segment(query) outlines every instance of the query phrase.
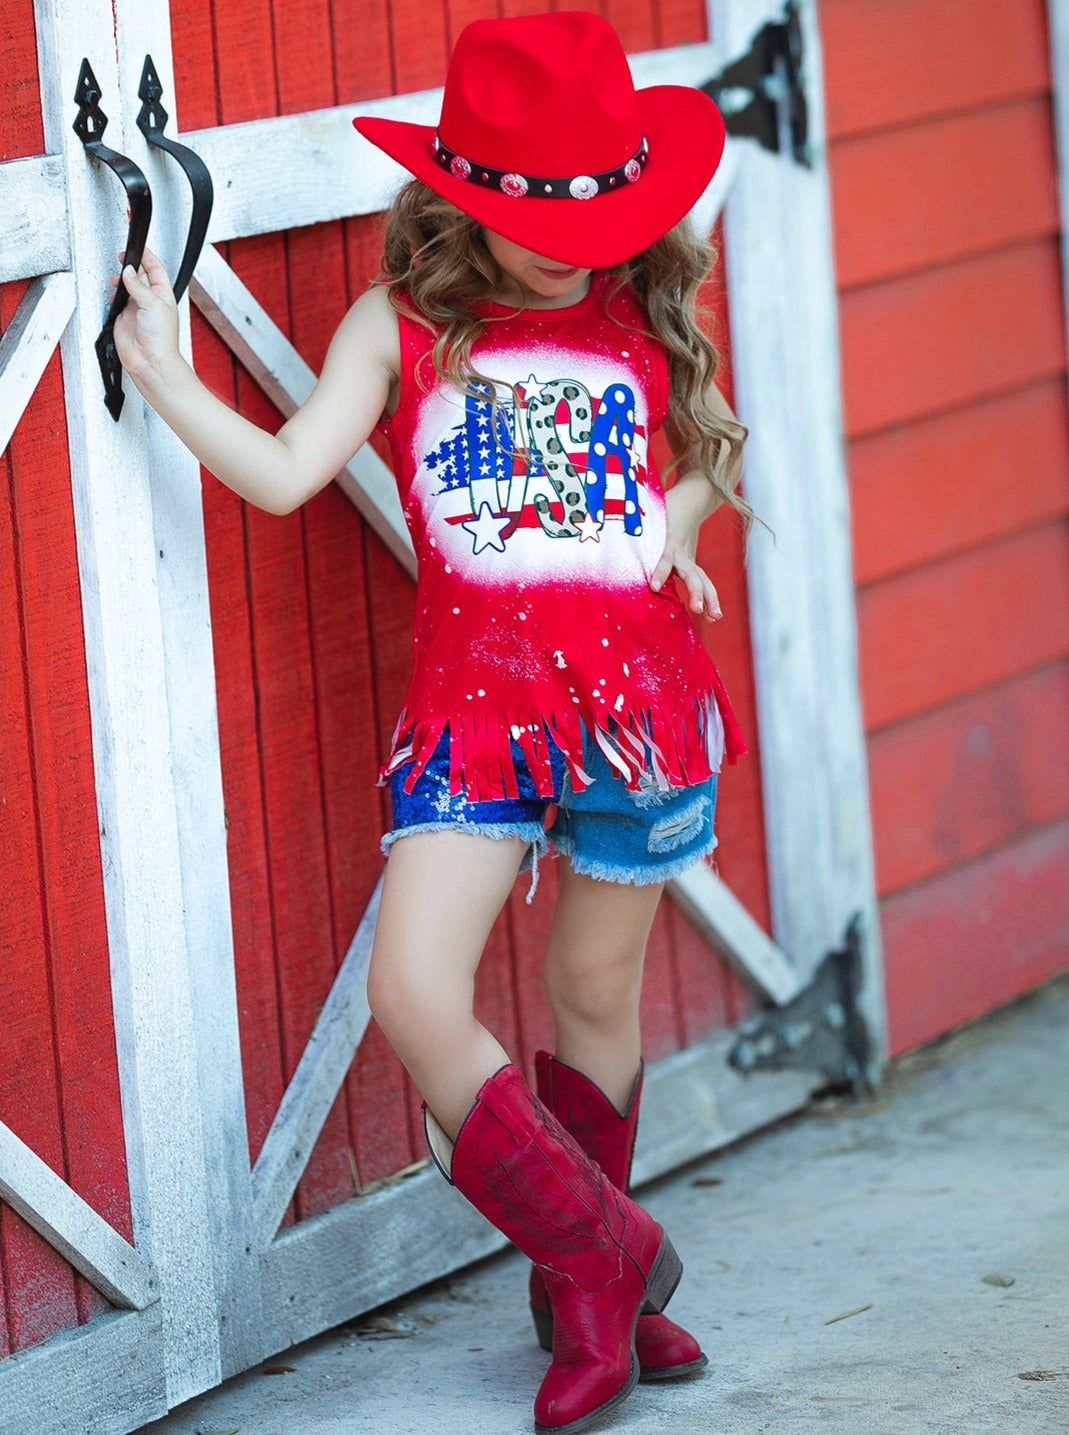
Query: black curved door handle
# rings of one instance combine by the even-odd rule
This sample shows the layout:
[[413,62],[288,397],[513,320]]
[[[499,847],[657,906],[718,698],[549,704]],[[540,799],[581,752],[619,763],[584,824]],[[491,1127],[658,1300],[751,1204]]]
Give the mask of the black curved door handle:
[[[125,262],[137,268],[142,258],[152,213],[152,201],[147,178],[133,161],[103,144],[101,139],[109,120],[100,107],[101,91],[87,59],[83,59],[75,97],[80,109],[73,126],[88,154],[109,166],[122,181],[129,204],[129,224],[125,250]],[[117,422],[123,407],[122,370],[114,344],[113,332],[115,320],[126,305],[128,294],[120,279],[102,330],[94,344],[105,387],[105,405]]]
[[171,154],[183,169],[192,190],[193,205],[186,245],[174,285],[175,298],[180,300],[188,286],[204,243],[213,203],[213,186],[210,174],[202,159],[193,151],[163,134],[169,115],[161,104],[162,86],[150,55],[146,55],[138,93],[143,102],[136,123],[150,144]]

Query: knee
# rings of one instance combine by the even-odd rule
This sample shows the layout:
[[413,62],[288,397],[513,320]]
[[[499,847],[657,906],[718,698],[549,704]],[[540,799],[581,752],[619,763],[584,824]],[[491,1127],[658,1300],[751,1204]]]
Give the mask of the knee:
[[367,998],[372,1016],[395,1048],[406,1047],[422,1039],[428,1039],[464,1019],[465,1004],[459,992],[446,989],[429,974],[397,960],[389,961],[373,956],[368,975]]
[[633,1021],[637,1013],[641,992],[641,965],[632,963],[609,964],[602,968],[562,971],[558,966],[547,966],[543,977],[551,1007],[558,1022],[565,1019],[572,1024],[602,1031],[613,1031]]

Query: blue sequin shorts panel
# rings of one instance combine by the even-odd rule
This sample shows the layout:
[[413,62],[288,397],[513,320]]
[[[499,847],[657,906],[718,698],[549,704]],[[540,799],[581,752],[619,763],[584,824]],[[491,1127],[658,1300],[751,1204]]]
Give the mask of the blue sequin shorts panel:
[[450,793],[449,732],[445,733],[410,793],[403,789],[412,764],[404,764],[389,776],[393,829],[383,839],[384,853],[398,838],[418,832],[460,830],[495,838],[520,837],[531,846],[523,865],[528,868],[550,849],[565,854],[576,871],[601,880],[640,885],[663,882],[689,868],[715,848],[714,822],[717,782],[715,776],[698,785],[668,790],[629,791],[586,730],[581,765],[593,782],[580,793],[572,789],[563,755],[550,743],[555,796],[539,796],[517,743],[512,745],[519,797],[476,802]]

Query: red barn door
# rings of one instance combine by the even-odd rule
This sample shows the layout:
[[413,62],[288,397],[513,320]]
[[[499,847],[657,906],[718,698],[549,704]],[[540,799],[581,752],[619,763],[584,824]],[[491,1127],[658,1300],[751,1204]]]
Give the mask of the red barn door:
[[[383,811],[373,777],[408,671],[412,593],[388,475],[370,449],[300,514],[278,520],[243,507],[197,467],[133,393],[116,424],[104,408],[93,346],[127,221],[121,191],[70,132],[81,59],[91,60],[112,125],[104,139],[143,166],[156,204],[151,242],[174,272],[189,212],[184,180],[137,133],[137,82],[150,52],[173,120],[216,177],[216,209],[194,286],[193,350],[200,373],[251,417],[271,426],[306,393],[332,330],[377,263],[376,219],[395,179],[351,134],[353,105],[433,116],[451,35],[471,10],[339,6],[326,0],[216,7],[203,0],[38,0],[35,17],[44,148],[25,121],[27,168],[0,177],[32,185],[37,222],[28,235],[6,207],[5,278],[35,278],[4,353],[48,357],[64,324],[62,414],[56,372],[30,401],[35,366],[0,365],[0,383],[30,406],[11,447],[5,582],[14,682],[0,735],[13,760],[11,845],[21,885],[12,903],[24,1069],[7,1071],[0,1140],[0,1195],[46,1242],[5,1267],[9,1312],[51,1262],[71,1291],[48,1324],[13,1332],[24,1354],[0,1367],[0,1400],[17,1412],[55,1411],[55,1429],[126,1430],[272,1352],[493,1248],[500,1240],[420,1162],[416,1098],[368,1017],[362,980],[373,929]],[[703,552],[729,615],[712,636],[752,737],[756,758],[723,781],[719,879],[707,868],[678,883],[655,928],[645,1000],[651,1071],[637,1173],[650,1176],[801,1104],[825,1075],[812,1061],[743,1077],[726,1062],[754,994],[780,1005],[799,993],[856,912],[868,918],[864,1002],[879,1047],[878,943],[874,929],[835,387],[823,346],[831,289],[823,171],[737,145],[725,240],[735,379],[742,418],[753,428],[749,493],[780,536],[779,551],[755,539],[747,586],[734,526],[712,523]],[[710,45],[703,4],[613,6],[641,83],[704,81],[776,8],[755,0],[713,4]],[[496,928],[480,983],[481,1010],[523,1062],[549,1037],[537,970],[553,881],[531,911],[517,895]],[[34,497],[48,517],[29,513],[23,469],[38,412],[65,423],[73,508],[64,511],[64,478]],[[95,1104],[87,1134],[75,1137],[78,1062],[92,1063]],[[77,1165],[87,1142],[108,1165],[106,1201]],[[807,497],[803,516],[774,482],[787,463]],[[64,922],[87,946],[76,962],[57,961]],[[44,716],[62,681],[68,729],[50,728]],[[50,559],[66,574],[54,602],[41,578]],[[101,1311],[71,1267],[126,1313]],[[59,1073],[42,1104],[31,1089],[44,1068]],[[80,1004],[63,985],[76,971],[92,996]],[[85,857],[74,877],[59,858],[73,843]],[[59,1109],[68,1143],[59,1150],[48,1117]],[[816,74],[812,5],[802,12]],[[5,1207],[0,1235],[24,1233]],[[789,223],[802,243],[769,240]],[[21,63],[33,71],[25,17]]]

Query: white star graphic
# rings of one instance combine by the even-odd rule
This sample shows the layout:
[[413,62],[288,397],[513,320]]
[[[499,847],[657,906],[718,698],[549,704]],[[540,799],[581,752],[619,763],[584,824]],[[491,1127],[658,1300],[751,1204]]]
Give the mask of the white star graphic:
[[590,540],[600,543],[600,533],[602,525],[587,511],[578,525],[580,543]]
[[500,552],[505,552],[505,542],[501,533],[512,523],[512,516],[508,514],[494,516],[488,502],[483,501],[476,517],[459,525],[473,536],[473,555],[478,555],[484,548],[491,547]]

